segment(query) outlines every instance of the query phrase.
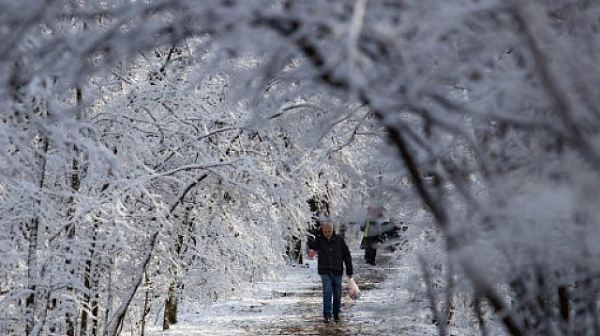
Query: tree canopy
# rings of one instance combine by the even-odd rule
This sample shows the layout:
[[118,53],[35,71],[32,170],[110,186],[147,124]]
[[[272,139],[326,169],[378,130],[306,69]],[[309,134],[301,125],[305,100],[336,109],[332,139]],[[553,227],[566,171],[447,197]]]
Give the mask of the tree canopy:
[[[305,236],[311,214],[307,200],[318,199],[328,203],[331,217],[338,223],[358,222],[366,202],[383,202],[391,215],[409,223],[415,251],[424,252],[414,268],[442,262],[444,266],[424,275],[439,277],[444,291],[454,293],[456,274],[464,275],[460,292],[446,300],[485,301],[492,307],[489,319],[498,319],[510,335],[600,334],[596,321],[598,234],[595,181],[600,167],[598,72],[600,4],[590,1],[451,0],[447,1],[322,0],[310,1],[272,0],[26,1],[0,0],[0,199],[0,243],[5,258],[0,260],[1,330],[7,334],[116,335],[125,324],[143,323],[150,309],[164,309],[165,328],[176,321],[178,301],[208,302],[228,296],[240,283],[266,276],[275,264],[284,262],[283,254],[290,237]],[[421,232],[444,238],[434,244],[422,239]]]

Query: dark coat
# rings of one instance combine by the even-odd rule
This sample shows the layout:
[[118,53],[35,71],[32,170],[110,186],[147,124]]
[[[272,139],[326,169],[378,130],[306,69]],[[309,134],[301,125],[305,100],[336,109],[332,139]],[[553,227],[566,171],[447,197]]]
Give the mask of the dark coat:
[[351,255],[347,245],[342,237],[334,233],[330,240],[326,238],[320,232],[315,238],[315,239],[308,242],[308,248],[318,251],[318,274],[329,274],[342,275],[344,270],[344,263],[346,267],[346,273],[348,276],[352,276],[353,270]]

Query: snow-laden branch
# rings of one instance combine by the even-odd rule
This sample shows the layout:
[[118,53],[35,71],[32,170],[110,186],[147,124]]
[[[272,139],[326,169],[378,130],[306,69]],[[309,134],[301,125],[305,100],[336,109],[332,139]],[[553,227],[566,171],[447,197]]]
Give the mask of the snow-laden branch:
[[155,245],[157,244],[159,232],[157,230],[150,238],[146,248],[146,252],[135,272],[135,277],[130,281],[132,282],[128,289],[124,294],[122,298],[122,302],[108,322],[104,332],[104,336],[116,336],[120,325],[125,317],[130,304],[142,281],[155,249]]

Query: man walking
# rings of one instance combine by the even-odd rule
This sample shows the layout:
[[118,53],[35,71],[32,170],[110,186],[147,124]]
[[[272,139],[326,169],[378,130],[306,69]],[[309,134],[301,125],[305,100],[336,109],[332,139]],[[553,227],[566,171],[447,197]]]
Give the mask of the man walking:
[[334,233],[332,224],[324,220],[321,224],[321,231],[314,240],[308,242],[310,249],[315,250],[318,254],[318,273],[321,277],[323,290],[323,315],[325,323],[329,323],[332,316],[335,322],[340,322],[339,314],[341,307],[342,285],[342,278],[345,264],[347,277],[351,278],[353,274],[353,270],[351,256],[348,246],[342,237]]
[[383,211],[382,207],[372,206],[367,207],[368,215],[365,221],[360,228],[363,233],[363,236],[361,244],[361,248],[364,248],[365,252],[364,257],[366,262],[371,265],[375,265],[375,261],[377,252],[377,247],[381,240],[381,235],[384,231],[384,225],[389,225],[389,222],[385,223],[383,221]]

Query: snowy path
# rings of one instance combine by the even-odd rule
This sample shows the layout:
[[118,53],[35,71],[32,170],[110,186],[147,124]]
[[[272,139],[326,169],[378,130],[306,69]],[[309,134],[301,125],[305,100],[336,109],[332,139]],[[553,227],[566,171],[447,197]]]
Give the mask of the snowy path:
[[397,310],[398,303],[407,299],[408,295],[395,290],[391,291],[381,287],[399,273],[397,268],[392,267],[390,255],[379,252],[377,259],[378,266],[365,265],[361,250],[357,250],[352,252],[355,271],[355,280],[363,292],[359,300],[353,301],[344,295],[341,315],[343,322],[339,324],[323,325],[321,313],[321,290],[320,281],[315,268],[291,268],[286,270],[285,278],[277,282],[264,282],[256,285],[254,297],[237,300],[211,306],[202,311],[182,312],[179,323],[166,332],[151,328],[147,334],[151,336],[233,336],[237,335],[254,336],[287,335],[381,336],[394,335],[432,335],[435,331],[416,321],[414,315]]

